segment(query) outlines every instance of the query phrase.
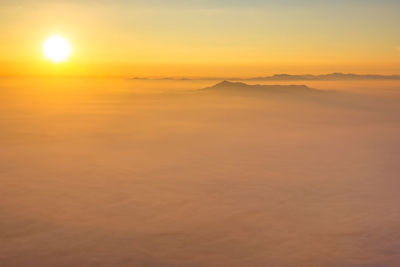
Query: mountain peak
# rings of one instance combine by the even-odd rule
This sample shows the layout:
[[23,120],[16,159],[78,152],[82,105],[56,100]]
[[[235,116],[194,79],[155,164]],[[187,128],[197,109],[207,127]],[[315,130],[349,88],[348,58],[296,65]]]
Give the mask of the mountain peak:
[[248,86],[250,85],[240,82],[233,82],[226,80],[225,80],[221,82],[216,84],[217,85],[212,86],[213,88],[230,87],[239,87]]
[[229,85],[234,83],[226,80],[223,81],[215,85],[217,86],[224,85]]
[[304,85],[259,85],[261,84],[252,85],[240,82],[232,82],[225,80],[213,86],[204,89],[213,90],[221,92],[233,92],[256,93],[295,93],[314,92],[319,91],[308,87]]

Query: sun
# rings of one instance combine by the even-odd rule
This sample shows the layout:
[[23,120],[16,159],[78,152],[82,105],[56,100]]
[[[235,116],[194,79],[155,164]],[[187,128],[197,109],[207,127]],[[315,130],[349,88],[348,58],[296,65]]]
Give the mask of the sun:
[[43,51],[45,58],[54,62],[55,63],[59,63],[67,61],[71,53],[71,47],[67,39],[59,35],[53,35],[46,40],[43,45]]

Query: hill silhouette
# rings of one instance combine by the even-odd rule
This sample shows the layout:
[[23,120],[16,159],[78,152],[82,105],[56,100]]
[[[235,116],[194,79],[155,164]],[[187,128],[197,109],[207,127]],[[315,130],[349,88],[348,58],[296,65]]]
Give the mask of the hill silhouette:
[[263,93],[286,94],[305,94],[322,92],[319,90],[313,89],[305,85],[258,85],[260,84],[255,85],[251,85],[241,82],[231,82],[225,80],[213,86],[202,89],[203,90],[220,92],[253,93]]
[[396,80],[400,79],[400,75],[386,75],[366,74],[338,73],[333,73],[329,74],[315,75],[310,74],[300,75],[280,74],[276,74],[272,76],[260,77],[250,78],[245,80],[251,80],[270,81],[279,80],[283,81],[288,80],[311,80],[320,81],[329,80],[327,81],[336,80]]
[[225,80],[210,87],[204,88],[197,91],[199,92],[215,94],[219,94],[224,97],[234,96],[247,97],[256,97],[260,99],[272,99],[280,101],[292,101],[312,104],[335,106],[350,109],[364,109],[376,110],[377,106],[374,100],[367,96],[363,96],[355,94],[329,90],[322,90],[311,88],[305,85],[259,85],[261,84],[252,85],[241,82],[233,82]]
[[332,73],[328,74],[323,74],[319,75],[307,74],[298,75],[286,74],[275,74],[271,76],[264,76],[244,78],[236,77],[204,77],[200,78],[182,77],[133,77],[129,79],[136,80],[162,80],[179,81],[202,80],[216,80],[214,81],[223,80],[248,81],[329,81],[356,80],[400,80],[400,75],[389,75],[367,74],[340,73],[339,73]]

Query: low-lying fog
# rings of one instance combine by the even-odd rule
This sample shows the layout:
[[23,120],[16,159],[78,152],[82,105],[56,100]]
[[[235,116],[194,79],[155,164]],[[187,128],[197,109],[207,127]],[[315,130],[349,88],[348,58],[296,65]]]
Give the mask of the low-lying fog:
[[400,140],[400,82],[377,81],[349,82],[293,82],[284,84],[303,84],[322,91],[287,92],[281,93],[246,92],[254,87],[244,87],[241,91],[218,88],[196,90],[215,85],[216,81],[141,81],[53,79],[48,80],[8,78],[0,81],[0,266],[39,266],[43,267],[76,266],[344,266],[400,266]]

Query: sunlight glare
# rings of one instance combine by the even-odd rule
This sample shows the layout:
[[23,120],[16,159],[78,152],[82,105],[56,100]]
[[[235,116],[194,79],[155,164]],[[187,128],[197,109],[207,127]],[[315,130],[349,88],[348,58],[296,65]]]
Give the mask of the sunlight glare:
[[71,47],[68,41],[68,40],[63,37],[58,35],[55,35],[48,38],[43,45],[43,51],[45,58],[57,63],[63,62],[67,60],[71,52]]

